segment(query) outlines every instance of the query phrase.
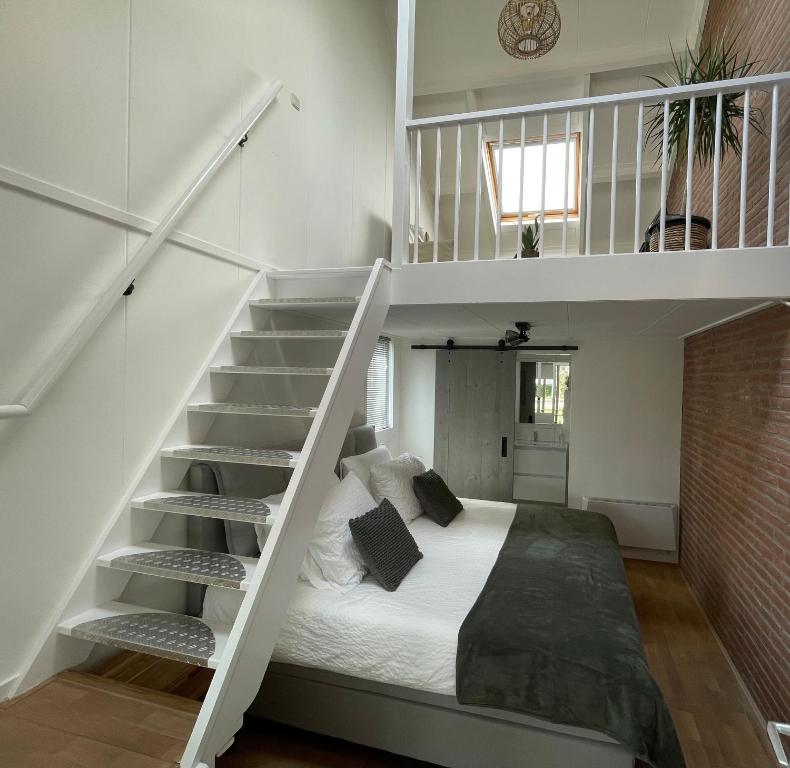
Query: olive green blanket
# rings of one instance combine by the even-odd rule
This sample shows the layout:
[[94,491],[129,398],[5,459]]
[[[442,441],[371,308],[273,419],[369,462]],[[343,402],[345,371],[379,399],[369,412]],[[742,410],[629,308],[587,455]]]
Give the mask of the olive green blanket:
[[608,734],[654,768],[683,768],[684,761],[669,711],[649,671],[614,529],[609,519],[596,513],[562,508],[520,505],[485,587],[459,630],[457,661],[457,700],[462,704],[489,706],[534,716],[559,724],[581,727]]

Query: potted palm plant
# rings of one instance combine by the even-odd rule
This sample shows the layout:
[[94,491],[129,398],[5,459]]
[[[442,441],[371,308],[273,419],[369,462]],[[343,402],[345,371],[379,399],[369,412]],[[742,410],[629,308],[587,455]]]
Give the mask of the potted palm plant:
[[521,249],[519,254],[514,255],[514,258],[534,258],[539,256],[538,246],[540,239],[538,218],[536,216],[532,225],[528,224],[523,228],[521,242]]
[[[673,55],[674,70],[666,81],[656,78],[651,78],[659,87],[669,87],[742,78],[756,73],[758,62],[752,60],[749,51],[742,57],[737,50],[737,34],[728,43],[723,36],[714,41],[708,41],[696,56],[689,46],[684,56]],[[694,154],[696,162],[702,167],[713,161],[715,149],[717,95],[696,98],[694,133]],[[741,135],[739,127],[744,118],[743,91],[724,93],[722,97],[721,136],[721,158],[729,151],[741,156]],[[675,153],[676,158],[686,158],[691,102],[686,98],[670,101],[668,131],[668,157]],[[660,162],[664,125],[663,104],[658,104],[650,108],[644,145],[656,151]],[[685,215],[678,213],[666,213],[665,250],[683,250],[685,246]],[[691,249],[707,248],[711,223],[706,217],[694,215],[691,220]],[[646,233],[644,250],[658,251],[660,216],[656,216]],[[749,117],[750,125],[763,135],[762,113],[759,109],[751,108]]]

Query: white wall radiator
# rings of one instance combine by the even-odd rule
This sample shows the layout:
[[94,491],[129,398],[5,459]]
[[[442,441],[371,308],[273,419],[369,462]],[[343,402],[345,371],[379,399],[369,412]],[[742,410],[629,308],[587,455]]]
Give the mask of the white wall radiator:
[[668,503],[627,500],[585,496],[582,500],[583,509],[598,512],[608,517],[614,525],[620,546],[626,553],[644,558],[676,562],[678,554],[679,526],[679,513],[677,504]]

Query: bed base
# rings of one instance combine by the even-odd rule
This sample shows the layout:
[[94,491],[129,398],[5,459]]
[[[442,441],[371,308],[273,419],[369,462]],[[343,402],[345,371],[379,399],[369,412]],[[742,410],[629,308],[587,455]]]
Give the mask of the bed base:
[[625,748],[604,735],[583,729],[560,726],[507,712],[459,705],[454,698],[353,678],[319,670],[274,663],[269,668],[258,696],[249,710],[250,714],[311,731],[451,768],[634,768],[634,759]]

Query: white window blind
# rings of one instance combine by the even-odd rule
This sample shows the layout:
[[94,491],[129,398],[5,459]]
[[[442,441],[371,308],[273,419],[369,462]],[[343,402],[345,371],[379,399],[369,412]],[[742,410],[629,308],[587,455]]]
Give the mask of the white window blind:
[[367,424],[374,426],[377,430],[392,428],[392,358],[391,339],[381,336],[377,341],[367,375],[366,404]]

